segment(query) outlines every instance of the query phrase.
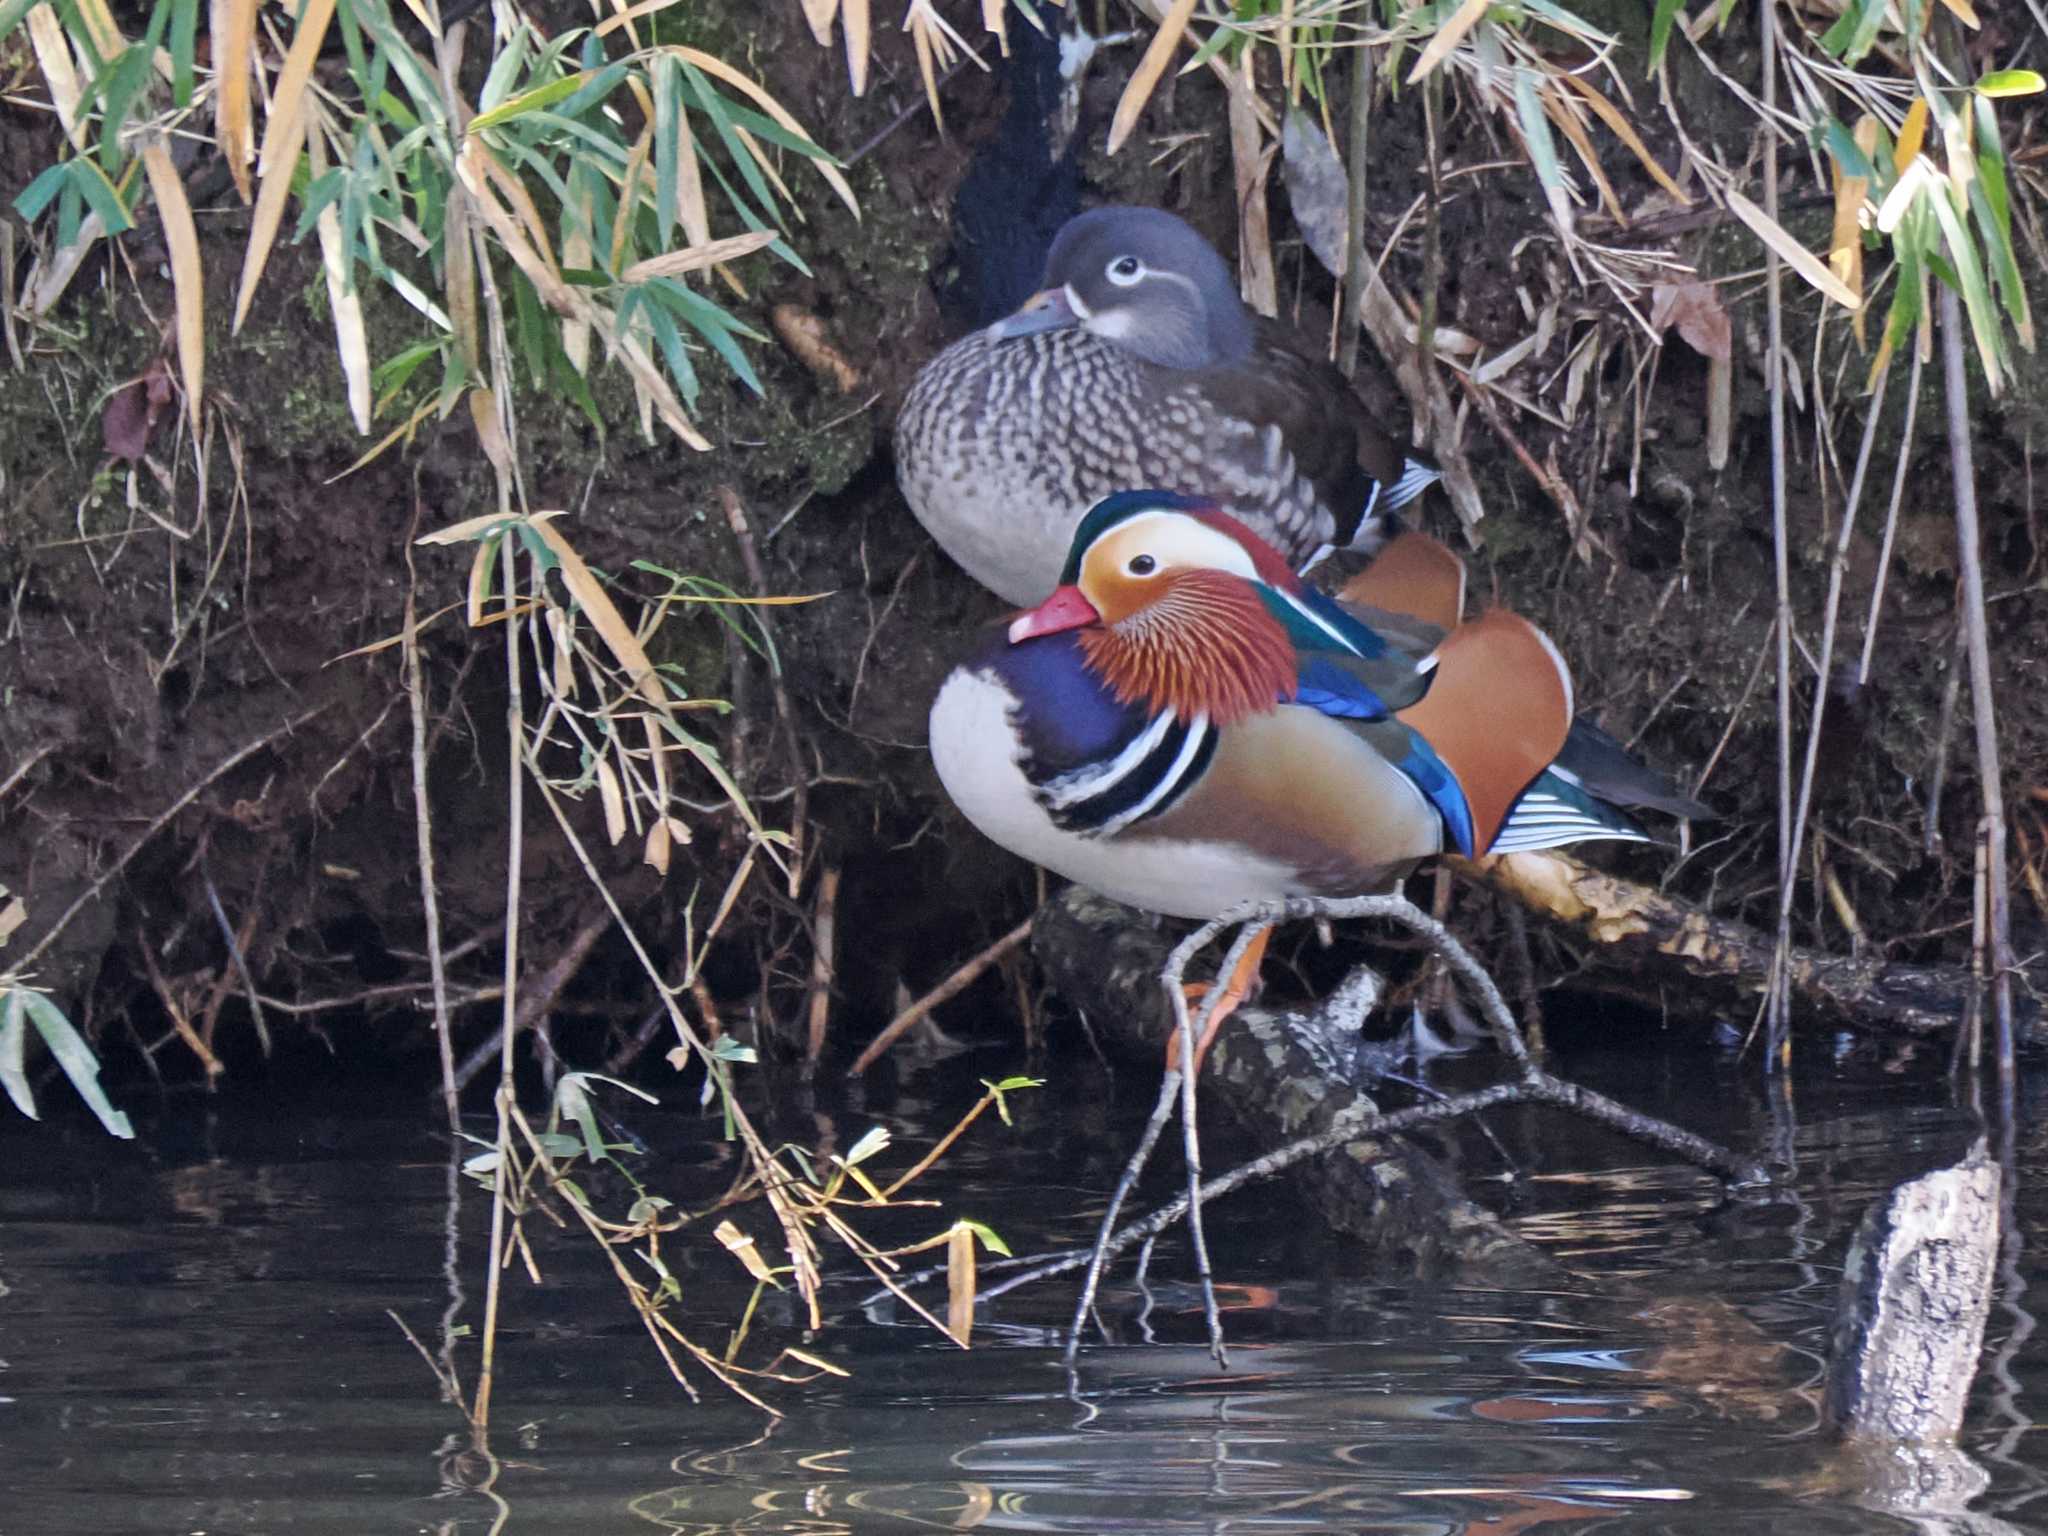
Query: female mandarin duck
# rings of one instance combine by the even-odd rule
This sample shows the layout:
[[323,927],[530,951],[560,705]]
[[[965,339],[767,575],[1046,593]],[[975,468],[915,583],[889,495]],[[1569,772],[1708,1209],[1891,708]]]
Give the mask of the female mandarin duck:
[[1344,377],[1279,325],[1248,310],[1219,255],[1184,221],[1159,209],[1097,208],[1068,221],[1052,244],[1042,290],[1013,315],[956,342],[921,370],[899,416],[895,436],[899,483],[916,516],[953,559],[1008,602],[1037,603],[1053,588],[1082,515],[1097,500],[1125,487],[1156,486],[1208,497],[1299,567],[1329,546],[1373,547],[1379,516],[1411,501],[1440,476],[1434,467],[1406,455],[1370,417]]
[[[1059,588],[945,680],[930,713],[930,747],[942,783],[972,823],[1001,846],[1119,901],[1172,916],[1211,919],[1246,901],[1359,895],[1386,887],[1427,856],[1531,850],[1595,838],[1648,840],[1609,800],[1659,801],[1630,787],[1655,777],[1630,759],[1613,796],[1557,761],[1566,749],[1601,773],[1603,745],[1575,730],[1569,669],[1543,632],[1505,609],[1457,623],[1463,567],[1427,539],[1404,545],[1359,594],[1455,626],[1429,651],[1397,645],[1346,607],[1303,584],[1278,554],[1235,518],[1191,497],[1150,491],[1113,494],[1081,520]],[[1416,556],[1434,597],[1419,603],[1394,594],[1399,568]]]

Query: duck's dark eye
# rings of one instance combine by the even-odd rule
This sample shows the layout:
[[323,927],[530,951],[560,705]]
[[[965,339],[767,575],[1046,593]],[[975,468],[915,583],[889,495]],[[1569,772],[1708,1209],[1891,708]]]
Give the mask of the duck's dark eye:
[[1157,560],[1149,554],[1140,554],[1135,556],[1128,562],[1127,569],[1131,575],[1141,577],[1151,575],[1157,569]]
[[1110,281],[1120,286],[1131,286],[1140,280],[1145,271],[1143,263],[1133,255],[1125,255],[1113,259],[1106,268],[1106,274]]

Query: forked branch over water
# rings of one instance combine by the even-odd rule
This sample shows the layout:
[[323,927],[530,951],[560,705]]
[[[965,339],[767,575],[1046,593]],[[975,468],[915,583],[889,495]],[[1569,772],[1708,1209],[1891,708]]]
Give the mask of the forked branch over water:
[[[1386,1115],[1362,1095],[1326,1129],[1288,1143],[1211,1182],[1202,1183],[1192,1084],[1176,1069],[1168,1069],[1150,1121],[1106,1208],[1093,1249],[1087,1255],[1064,1256],[1033,1272],[1032,1279],[1086,1265],[1067,1353],[1071,1360],[1095,1301],[1104,1268],[1111,1257],[1186,1218],[1193,1234],[1213,1353],[1224,1364],[1223,1339],[1199,1226],[1202,1202],[1341,1147],[1426,1125],[1442,1124],[1496,1106],[1519,1103],[1546,1104],[1582,1116],[1737,1183],[1764,1183],[1769,1177],[1763,1166],[1666,1121],[1646,1115],[1547,1071],[1535,1061],[1496,983],[1447,927],[1396,894],[1327,901],[1300,899],[1240,908],[1197,929],[1173,950],[1160,974],[1181,1044],[1178,1060],[1194,1060],[1198,1023],[1206,1027],[1214,998],[1197,1021],[1188,1007],[1183,982],[1193,957],[1234,926],[1241,931],[1223,967],[1227,974],[1252,933],[1273,923],[1308,918],[1392,920],[1419,936],[1468,989],[1515,1076],[1511,1081]],[[1157,1144],[1176,1102],[1181,1108],[1188,1149],[1188,1193],[1142,1219],[1118,1227],[1124,1201]],[[1355,1030],[1359,1017],[1330,1021]],[[1349,985],[1338,996],[1358,995]]]

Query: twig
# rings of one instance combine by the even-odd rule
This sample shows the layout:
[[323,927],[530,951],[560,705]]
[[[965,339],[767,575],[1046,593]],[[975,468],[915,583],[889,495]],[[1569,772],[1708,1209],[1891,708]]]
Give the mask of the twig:
[[[1786,436],[1784,404],[1782,271],[1775,247],[1766,247],[1767,351],[1766,368],[1770,432],[1772,514],[1777,620],[1778,869],[1781,882],[1788,884],[1794,879],[1791,692],[1792,636],[1787,515]],[[1789,981],[1783,961],[1775,959],[1765,997],[1767,1072],[1790,1068]],[[1777,0],[1763,0],[1762,11],[1762,61],[1764,104],[1767,119],[1777,111],[1778,35]],[[1763,145],[1765,206],[1773,221],[1780,218],[1777,136],[1766,131]],[[1789,956],[1791,944],[1789,910],[1781,913],[1777,934],[1778,955]]]
[[1868,685],[1877,631],[1879,624],[1911,456],[1923,359],[1917,345],[1912,348],[1912,359],[1903,425],[1890,502],[1871,595],[1857,677],[1858,687]]
[[1944,284],[1939,295],[1956,528],[1962,579],[1962,620],[1968,656],[1982,808],[1981,836],[1986,864],[1988,939],[1987,972],[1991,979],[2002,1123],[2009,1128],[2015,1123],[2015,1079],[2011,944],[2005,812],[1986,619],[1976,487],[1972,455],[1960,308],[1954,289]]
[[[401,669],[410,715],[410,763],[419,876],[443,1101],[451,1136],[460,1133],[460,1115],[452,1039],[452,1021],[435,874],[429,789],[426,687],[420,662],[416,600],[417,580],[414,546],[423,509],[416,490],[412,519],[404,544],[407,578],[403,617]],[[462,1401],[458,1392],[451,1400]]]
[[1789,992],[1789,961],[1795,880],[1811,805],[1831,678],[1843,582],[1860,502],[1886,396],[1890,372],[1889,367],[1878,377],[1867,406],[1865,425],[1830,564],[1817,674],[1796,806],[1793,813],[1788,862],[1780,868],[1777,950],[1773,960],[1773,980]]
[[899,1013],[856,1058],[845,1074],[850,1078],[859,1076],[894,1045],[902,1035],[933,1011],[970,986],[984,971],[1021,945],[1032,931],[1032,919],[1026,920],[961,965],[940,984]]
[[813,927],[813,962],[810,980],[807,1041],[802,1073],[807,1078],[814,1074],[826,1042],[835,964],[836,902],[842,871],[836,866],[829,865],[821,871],[816,897]]

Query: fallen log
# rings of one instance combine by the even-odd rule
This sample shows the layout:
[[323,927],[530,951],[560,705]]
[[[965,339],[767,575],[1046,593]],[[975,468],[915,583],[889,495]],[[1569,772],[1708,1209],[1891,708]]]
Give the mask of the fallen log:
[[[1625,988],[1640,996],[1643,984],[1683,977],[1696,997],[1707,983],[1707,997],[1724,1007],[1753,1007],[1765,990],[1772,962],[1773,936],[1748,925],[1717,917],[1676,898],[1587,867],[1555,852],[1503,854],[1475,861],[1452,860],[1462,872],[1513,897],[1599,946],[1590,960],[1627,968]],[[1964,969],[1895,964],[1878,957],[1843,957],[1795,947],[1790,960],[1790,994],[1812,1016],[1829,1023],[1882,1032],[1925,1036],[1950,1034],[1964,1023],[1975,982]],[[2039,1003],[2023,989],[2015,996],[2015,1038],[2024,1046],[2048,1046],[2048,1026]]]

